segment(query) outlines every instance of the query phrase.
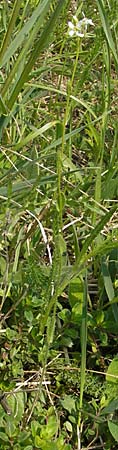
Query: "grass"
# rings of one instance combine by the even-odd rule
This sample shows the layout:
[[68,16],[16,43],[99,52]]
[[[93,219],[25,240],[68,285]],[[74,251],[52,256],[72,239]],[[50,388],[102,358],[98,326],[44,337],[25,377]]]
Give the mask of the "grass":
[[[98,1],[80,4],[77,9],[74,1],[40,1],[14,2],[1,1],[0,68],[1,89],[0,98],[0,134],[1,138],[0,173],[0,197],[1,203],[0,222],[1,236],[0,240],[1,350],[1,375],[0,379],[1,399],[0,413],[1,421],[0,441],[1,449],[50,450],[100,449],[107,450],[115,449],[118,439],[117,410],[118,406],[117,391],[118,368],[117,361],[118,293],[117,194],[118,190],[117,173],[118,169],[117,154],[117,85],[118,51],[117,35],[118,21],[115,1]],[[93,25],[88,24],[88,29],[80,32],[83,36],[68,36],[68,21],[73,21],[75,13],[79,20],[84,19],[83,12],[88,19],[92,19]]]

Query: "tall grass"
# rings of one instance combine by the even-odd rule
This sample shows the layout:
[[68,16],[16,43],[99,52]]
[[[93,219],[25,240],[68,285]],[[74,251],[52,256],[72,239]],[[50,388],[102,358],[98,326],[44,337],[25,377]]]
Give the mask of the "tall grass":
[[[0,125],[1,147],[0,165],[1,235],[0,259],[1,265],[1,327],[2,345],[10,348],[12,363],[8,355],[8,376],[4,375],[5,357],[3,356],[1,390],[9,392],[7,410],[11,408],[14,416],[9,417],[9,426],[10,432],[4,448],[7,450],[12,438],[15,450],[20,450],[22,446],[23,432],[26,439],[25,450],[31,450],[35,447],[44,450],[69,450],[90,444],[90,432],[93,410],[89,412],[84,399],[84,391],[87,383],[85,374],[95,355],[93,349],[102,348],[108,318],[104,311],[107,306],[117,325],[118,320],[116,267],[111,269],[111,252],[117,259],[117,192],[118,188],[117,175],[117,114],[115,101],[117,86],[116,74],[118,62],[115,13],[115,7],[112,12],[107,3],[102,0],[94,2],[94,12],[92,1],[89,5],[82,3],[76,11],[74,2],[61,0],[53,2],[46,0],[22,3],[16,0],[14,5],[8,1],[7,12],[5,1],[1,2],[3,17],[2,24],[0,62],[1,91],[0,96]],[[78,369],[78,352],[80,368],[80,399],[73,400],[70,387],[68,391],[61,390],[62,374],[55,374],[56,387],[53,393],[46,383],[48,367],[59,360],[61,368],[68,364]],[[82,37],[68,37],[68,22],[76,12],[79,21],[82,17],[83,8],[85,16],[93,20],[94,26]],[[19,392],[15,384],[15,378],[24,376],[32,367],[38,378],[37,391],[28,399],[27,392]],[[90,279],[97,281],[98,288],[93,300],[89,292]],[[60,418],[60,401],[64,406],[62,424]],[[20,440],[17,444],[18,426],[22,422]],[[3,433],[8,421],[3,412]],[[5,437],[0,435],[2,450]],[[27,385],[23,380],[21,390]],[[20,336],[19,348],[17,348],[18,336]],[[98,325],[100,337],[96,334]],[[16,398],[17,408],[15,405],[14,394]],[[88,357],[87,347],[91,357]]]

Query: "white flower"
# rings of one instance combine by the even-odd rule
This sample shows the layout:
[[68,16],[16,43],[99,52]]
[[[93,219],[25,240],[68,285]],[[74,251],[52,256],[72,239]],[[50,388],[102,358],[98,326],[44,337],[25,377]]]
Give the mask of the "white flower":
[[73,36],[75,33],[75,27],[73,23],[69,21],[68,23],[69,29],[70,27],[69,34],[71,36]]
[[79,22],[77,18],[74,14],[72,21],[73,19],[72,23],[70,20],[68,23],[69,31],[68,29],[69,36],[74,37],[72,36],[80,37],[84,37],[87,31],[88,24],[89,25],[95,26],[94,25],[91,19],[88,19],[84,16],[85,17],[81,20]]

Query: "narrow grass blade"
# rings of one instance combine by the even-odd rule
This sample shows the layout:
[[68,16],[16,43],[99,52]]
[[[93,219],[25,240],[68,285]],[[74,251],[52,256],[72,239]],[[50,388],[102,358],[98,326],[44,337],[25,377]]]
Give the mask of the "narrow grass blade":
[[[33,28],[28,35],[23,47],[14,63],[13,67],[12,67],[6,80],[1,91],[1,94],[4,98],[7,94],[8,89],[11,85],[12,80],[15,78],[16,78],[16,81],[15,82],[16,84],[19,78],[20,78],[21,72],[21,66],[23,71],[23,69],[24,65],[26,56],[29,49],[31,49],[33,45],[34,39],[39,31],[45,17],[46,13],[49,8],[50,1],[49,3],[49,0],[45,6],[45,8],[39,9],[40,14],[38,19],[38,9],[37,12],[37,17],[36,23],[35,23]],[[30,20],[32,25],[32,17]],[[21,39],[22,41],[22,37],[21,35]],[[16,77],[16,73],[17,75],[17,79]],[[20,35],[21,31],[19,34]]]
[[100,15],[103,28],[106,38],[113,55],[118,67],[118,56],[116,50],[115,45],[111,31],[108,20],[106,11],[105,10],[105,5],[103,0],[96,0],[97,2],[98,7]]
[[36,130],[36,131],[29,133],[26,137],[16,144],[14,148],[16,149],[14,150],[18,150],[26,145],[31,141],[33,141],[36,137],[41,136],[43,136],[44,133],[51,128],[52,128],[56,125],[56,121],[52,121],[54,122],[50,122],[46,124],[42,127],[41,128]]
[[63,5],[64,5],[64,0],[59,0],[55,9],[43,31],[36,44],[23,71],[19,80],[18,81],[8,102],[8,108],[11,110],[16,100],[19,93],[23,87],[25,82],[28,80],[29,74],[31,72],[32,68],[40,54],[46,47],[49,44],[53,30],[56,24],[58,17]]
[[93,241],[99,234],[103,229],[107,222],[108,222],[115,211],[116,209],[116,205],[112,207],[111,207],[110,211],[105,214],[103,218],[99,221],[95,228],[91,231],[90,236],[89,235],[86,239],[81,252],[80,255],[81,260],[82,258],[85,254],[89,247],[92,243]]
[[[22,44],[24,40],[28,39],[28,36],[32,29],[38,19],[39,15],[40,17],[40,22],[42,25],[42,21],[44,17],[44,16],[49,8],[51,1],[52,0],[44,0],[43,2],[36,7],[32,15],[28,21],[25,24],[12,41],[5,53],[3,57],[3,51],[1,48],[0,61],[0,66],[3,67],[9,60],[14,54],[17,50]],[[19,3],[20,3],[21,6],[21,0]]]
[[3,41],[2,46],[0,53],[0,62],[1,62],[7,48],[9,44],[9,42],[11,38],[12,33],[16,20],[18,16],[19,10],[21,5],[21,1],[20,0],[16,0],[14,5],[12,14],[9,24],[8,28]]
[[[111,278],[108,267],[106,260],[105,259],[102,263],[102,271],[104,283],[105,288],[108,298],[110,302],[114,299],[115,295],[115,294]],[[118,323],[118,308],[117,304],[112,304],[112,309],[114,317],[116,322]]]

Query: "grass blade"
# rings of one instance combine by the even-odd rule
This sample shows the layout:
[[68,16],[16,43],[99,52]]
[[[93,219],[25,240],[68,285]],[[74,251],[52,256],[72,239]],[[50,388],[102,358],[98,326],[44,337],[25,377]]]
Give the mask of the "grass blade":
[[11,110],[16,100],[19,93],[23,87],[25,82],[28,80],[29,73],[30,73],[36,61],[40,54],[46,47],[49,44],[52,33],[56,23],[56,21],[63,5],[64,5],[64,0],[59,0],[54,12],[51,16],[41,35],[37,41],[37,43],[32,52],[28,62],[25,67],[22,73],[20,78],[17,83],[13,92],[8,102],[8,108]]
[[[44,0],[43,3],[39,4],[33,13],[31,17],[25,24],[22,29],[18,32],[16,36],[11,43],[6,51],[5,52],[3,57],[3,52],[1,48],[1,52],[0,57],[0,66],[2,67],[7,63],[8,63],[10,58],[12,57],[19,47],[20,46],[21,46],[24,40],[28,39],[28,36],[34,26],[36,21],[37,21],[38,17],[40,17],[40,21],[41,25],[45,14],[46,14],[51,2],[51,0]],[[19,2],[20,4],[21,6],[21,2]]]
[[99,235],[100,231],[102,231],[105,225],[110,219],[116,209],[116,205],[112,207],[98,223],[96,226],[91,232],[90,237],[89,235],[87,239],[86,239],[81,252],[80,257],[82,258],[85,254],[89,247],[92,243],[95,238]]
[[107,15],[105,11],[105,7],[104,2],[103,0],[97,0],[97,3],[100,15],[103,28],[106,38],[113,55],[118,67],[118,56],[116,50],[114,41],[112,35],[111,31],[107,17]]
[[[112,301],[114,299],[115,295],[115,294],[111,278],[107,264],[108,263],[104,260],[102,263],[102,271],[104,283],[105,288],[109,301]],[[114,317],[116,322],[118,323],[118,308],[117,304],[112,304],[112,309]]]
[[0,60],[1,62],[4,55],[9,44],[9,42],[11,38],[11,36],[15,23],[18,16],[19,10],[21,5],[21,1],[20,0],[16,0],[14,5],[12,14],[7,31],[6,32],[2,45],[0,53]]

